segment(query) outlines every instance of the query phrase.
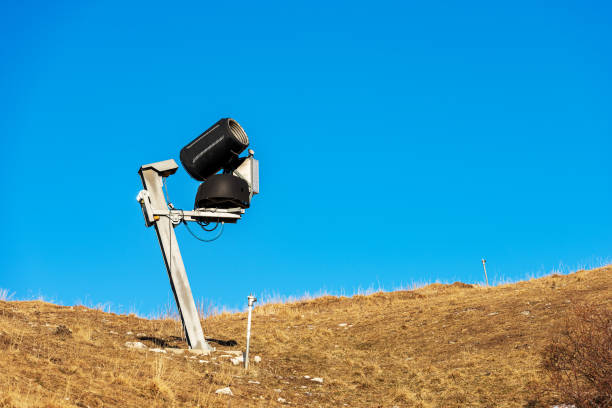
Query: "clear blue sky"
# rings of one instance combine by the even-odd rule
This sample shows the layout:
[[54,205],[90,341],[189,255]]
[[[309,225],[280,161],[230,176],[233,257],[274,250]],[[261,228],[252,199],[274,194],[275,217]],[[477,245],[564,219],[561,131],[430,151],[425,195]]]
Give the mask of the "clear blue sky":
[[[40,295],[66,304],[110,302],[115,309],[151,313],[172,297],[154,230],[145,228],[136,196],[141,187],[137,171],[141,164],[178,157],[180,148],[221,117],[233,117],[245,127],[261,165],[261,192],[243,219],[212,244],[200,244],[180,226],[178,236],[194,295],[220,306],[243,307],[249,292],[295,295],[322,290],[348,294],[371,285],[388,289],[418,281],[483,281],[480,257],[487,257],[491,279],[518,279],[547,272],[562,264],[571,269],[612,257],[612,116],[612,10],[608,2],[344,2],[196,2],[174,6],[167,2],[40,2],[4,1],[0,7],[0,117],[3,227],[0,234],[0,284],[21,299]],[[178,207],[191,208],[197,185],[182,169],[169,180],[170,195]]]

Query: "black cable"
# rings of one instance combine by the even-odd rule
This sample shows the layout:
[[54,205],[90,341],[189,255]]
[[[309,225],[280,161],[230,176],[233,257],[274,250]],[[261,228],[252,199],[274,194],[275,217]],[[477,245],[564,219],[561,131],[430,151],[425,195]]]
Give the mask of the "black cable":
[[193,237],[203,242],[210,242],[214,241],[220,237],[222,235],[224,227],[224,223],[222,221],[221,223],[221,227],[218,233],[214,238],[208,239],[202,238],[197,236],[189,227],[187,222],[183,220],[183,224],[184,224],[186,228]]
[[211,232],[215,230],[219,226],[219,222],[215,222],[217,223],[210,229],[205,228],[211,223],[209,222],[198,222],[198,223],[203,230],[209,232]]
[[[170,200],[169,195],[167,184],[167,177],[162,178],[163,191],[165,188],[164,196],[166,200],[169,211],[168,217],[171,231],[173,224],[171,216],[173,211],[181,211],[181,220],[185,225],[190,234],[197,239],[203,242],[211,242],[216,240],[222,235],[223,231],[224,223],[216,222],[215,226],[210,229],[206,228],[211,222],[205,221],[196,221],[204,231],[211,232],[215,230],[219,227],[219,224],[221,224],[221,228],[218,233],[214,238],[208,239],[199,237],[195,234],[191,230],[188,225],[184,218],[184,210],[180,209],[174,207]],[[170,268],[172,264],[171,255],[171,241],[170,244]]]

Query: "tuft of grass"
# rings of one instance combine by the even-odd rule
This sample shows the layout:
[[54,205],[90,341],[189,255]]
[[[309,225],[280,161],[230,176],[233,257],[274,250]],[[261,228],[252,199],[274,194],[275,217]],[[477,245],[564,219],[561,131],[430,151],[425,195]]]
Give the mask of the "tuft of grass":
[[0,288],[0,301],[10,301],[13,299],[14,295],[15,294],[8,291],[10,290],[6,289]]
[[612,309],[607,305],[585,304],[574,306],[566,318],[562,329],[545,348],[542,354],[543,360],[542,365],[545,371],[550,377],[553,387],[564,403],[571,403],[579,408],[612,407]]

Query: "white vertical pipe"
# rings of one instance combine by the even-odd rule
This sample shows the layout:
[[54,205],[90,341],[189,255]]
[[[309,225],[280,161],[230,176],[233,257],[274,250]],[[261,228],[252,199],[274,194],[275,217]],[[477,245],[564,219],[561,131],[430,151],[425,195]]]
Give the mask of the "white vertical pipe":
[[248,318],[247,323],[246,346],[246,350],[244,360],[245,370],[248,369],[249,359],[250,336],[251,328],[251,319],[252,313],[253,303],[257,301],[257,300],[252,294],[248,296]]

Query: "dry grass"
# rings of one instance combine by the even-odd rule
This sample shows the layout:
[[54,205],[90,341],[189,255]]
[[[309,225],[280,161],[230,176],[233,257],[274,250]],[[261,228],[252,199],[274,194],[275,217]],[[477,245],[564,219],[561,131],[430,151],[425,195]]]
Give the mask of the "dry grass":
[[579,408],[612,407],[612,308],[601,308],[595,305],[576,305],[570,313],[561,331],[543,351],[543,367],[550,377],[555,390],[567,401]]
[[[251,356],[260,355],[263,363],[252,365],[248,373],[216,354],[207,357],[126,349],[125,341],[141,341],[151,347],[185,347],[180,324],[172,318],[144,319],[131,315],[118,315],[84,307],[64,307],[38,301],[20,302],[0,301],[0,407],[266,407],[286,405],[322,407],[504,407],[547,406],[560,401],[542,370],[540,354],[559,330],[572,305],[586,301],[608,309],[612,307],[612,267],[608,267],[561,276],[553,276],[490,288],[458,284],[449,285],[435,284],[412,290],[341,298],[331,296],[284,304],[269,303],[254,309]],[[237,341],[236,350],[243,349],[246,313],[213,313],[203,309],[205,334],[213,339]],[[234,396],[217,395],[213,391],[230,385]],[[323,378],[323,384],[306,379],[305,375]]]
[[9,292],[8,289],[6,289],[0,288],[0,301],[8,301],[12,300],[14,294]]

